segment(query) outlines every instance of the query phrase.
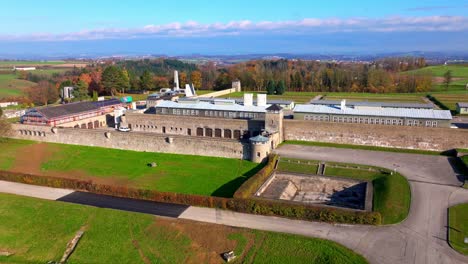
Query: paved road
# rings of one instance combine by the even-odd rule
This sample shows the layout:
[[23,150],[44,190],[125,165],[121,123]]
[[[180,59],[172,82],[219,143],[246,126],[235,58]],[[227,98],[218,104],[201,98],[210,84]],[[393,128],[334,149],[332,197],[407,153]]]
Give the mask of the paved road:
[[142,212],[160,214],[161,210],[153,210],[152,206],[163,206],[163,215],[205,222],[280,232],[290,233],[329,239],[340,243],[362,254],[372,263],[468,263],[468,257],[461,255],[449,247],[446,241],[447,233],[446,223],[448,206],[468,201],[468,190],[457,187],[461,184],[447,157],[422,155],[378,152],[328,148],[286,145],[276,150],[283,156],[318,160],[348,162],[379,166],[391,169],[396,168],[403,174],[409,178],[412,191],[412,203],[409,216],[402,224],[382,227],[353,225],[335,225],[323,223],[292,220],[275,217],[252,215],[207,208],[193,207],[184,208],[174,205],[146,202],[144,206],[134,205],[138,200],[126,199],[123,206],[118,206],[121,202],[120,198],[105,196],[92,197],[81,194],[75,196],[74,191],[14,183],[0,181],[0,192],[6,192],[54,200],[58,200],[126,210],[133,206],[145,208]]
[[[386,227],[335,228],[334,233],[338,230],[349,234],[346,239],[336,239],[331,235],[325,237],[339,242],[361,253],[374,263],[468,263],[468,258],[452,250],[447,243],[447,208],[458,203],[468,203],[468,190],[460,188],[462,176],[457,173],[451,165],[453,161],[449,157],[371,151],[292,145],[285,145],[275,151],[282,156],[327,161],[347,162],[385,167],[389,169],[396,169],[409,179],[412,193],[412,200],[410,212],[408,217],[402,224]],[[355,238],[351,234],[355,234],[357,229],[363,234]]]

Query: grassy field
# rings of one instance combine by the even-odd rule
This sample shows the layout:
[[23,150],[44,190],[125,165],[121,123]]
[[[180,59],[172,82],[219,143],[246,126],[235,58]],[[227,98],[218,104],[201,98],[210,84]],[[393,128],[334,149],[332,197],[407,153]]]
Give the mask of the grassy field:
[[446,92],[446,87],[442,83],[444,74],[449,70],[452,72],[453,79],[447,90],[450,92],[457,91],[464,91],[468,82],[468,66],[464,65],[437,65],[433,66],[430,66],[415,70],[404,72],[404,74],[416,74],[426,72],[431,72],[433,77],[433,84],[432,91],[439,91]]
[[82,228],[86,231],[67,263],[224,263],[219,254],[233,249],[238,257],[236,263],[367,263],[363,257],[340,245],[331,241],[286,234],[268,232],[181,220],[154,217],[150,215],[113,210],[5,194],[0,194],[0,208],[2,223],[0,227],[0,251],[14,253],[10,256],[0,256],[0,263],[45,263],[59,260],[64,252],[67,242],[71,240],[76,232]]
[[[404,220],[408,214],[410,205],[411,195],[409,184],[405,177],[397,173],[392,175],[387,170],[375,167],[353,164],[326,162],[325,176],[337,176],[361,180],[371,181],[374,187],[373,204],[373,210],[380,213],[382,217],[382,224],[393,224],[398,223]],[[306,171],[311,167],[306,163],[317,163],[317,161],[312,161],[286,158],[282,158],[279,165],[279,170],[284,171],[297,172]],[[293,166],[297,168],[292,169]],[[316,174],[314,172],[310,174]]]
[[459,102],[468,102],[468,89],[467,92],[464,94],[432,94],[434,97],[445,105],[451,110],[456,110],[456,103]]
[[325,142],[303,141],[292,140],[288,140],[281,143],[283,144],[302,145],[307,146],[330,147],[339,148],[358,149],[376,151],[394,152],[401,153],[419,154],[430,155],[444,155],[446,154],[436,151],[423,150],[413,149],[391,148],[387,147],[369,146],[364,145],[342,144]]
[[465,255],[468,255],[468,244],[464,243],[464,239],[468,236],[468,204],[460,204],[449,208],[449,242],[452,247],[459,252]]
[[[314,92],[286,92],[282,95],[269,95],[266,97],[270,100],[289,100],[293,101],[297,103],[306,103],[313,99],[316,96],[324,93]],[[229,93],[231,94],[221,96],[221,97],[226,98],[242,98],[244,93],[252,93],[255,95],[259,93],[264,93],[266,92],[250,91],[243,91],[245,92],[241,92]]]
[[[245,180],[257,172],[263,166],[246,160],[210,157],[143,152],[129,151],[96,147],[46,143],[41,143],[8,139],[0,141],[1,156],[0,169],[43,175],[84,179],[89,179],[106,184],[122,185],[139,188],[169,192],[230,197]],[[158,166],[153,168],[147,165],[152,162],[156,162]]]
[[425,103],[423,99],[424,95],[420,94],[397,94],[399,93],[391,94],[393,93],[385,94],[358,93],[325,93],[323,99],[328,100],[338,100],[345,99],[351,101],[359,101],[382,102],[391,102],[414,103]]
[[24,89],[35,85],[35,83],[29,81],[17,79],[17,76],[14,74],[0,74],[0,98],[5,97],[15,96],[19,96],[23,94]]

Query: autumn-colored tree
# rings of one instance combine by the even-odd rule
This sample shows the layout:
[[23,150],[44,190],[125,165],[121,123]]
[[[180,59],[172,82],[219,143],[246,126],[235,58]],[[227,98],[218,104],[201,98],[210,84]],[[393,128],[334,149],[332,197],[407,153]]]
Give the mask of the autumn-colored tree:
[[159,89],[162,88],[168,88],[169,86],[169,79],[166,77],[159,76],[155,76],[153,79],[154,86]]
[[202,75],[200,71],[193,71],[191,74],[190,80],[194,86],[195,87],[199,89],[202,87]]
[[184,72],[180,72],[179,75],[179,84],[180,88],[185,88],[185,86],[187,83],[187,74]]
[[59,97],[59,94],[57,89],[52,84],[47,81],[41,81],[35,86],[31,87],[26,90],[26,93],[29,98],[34,104],[39,105],[46,105],[49,103],[53,103],[57,101]]
[[78,81],[83,81],[88,84],[88,86],[90,85],[93,79],[92,78],[90,74],[88,73],[84,73],[80,74],[80,75],[78,79]]

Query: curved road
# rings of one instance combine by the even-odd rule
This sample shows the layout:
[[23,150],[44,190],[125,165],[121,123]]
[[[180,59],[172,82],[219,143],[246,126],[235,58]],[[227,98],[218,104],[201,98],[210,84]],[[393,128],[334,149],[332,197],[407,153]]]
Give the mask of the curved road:
[[291,145],[284,145],[275,151],[282,156],[325,161],[346,162],[384,167],[390,169],[396,169],[402,174],[407,177],[410,183],[412,195],[411,209],[408,218],[400,224],[391,226],[379,227],[338,227],[332,232],[343,232],[349,235],[335,239],[331,233],[321,237],[337,241],[361,253],[373,263],[468,263],[468,257],[462,255],[451,249],[447,242],[447,208],[453,205],[461,203],[468,203],[468,190],[460,188],[462,176],[457,174],[448,157],[359,150]]
[[447,208],[455,204],[468,202],[468,190],[458,187],[462,184],[459,177],[452,167],[447,157],[397,153],[291,145],[285,145],[275,151],[283,156],[317,160],[356,163],[396,169],[409,179],[412,192],[411,208],[408,218],[400,224],[389,226],[339,225],[316,222],[301,221],[275,217],[246,214],[210,208],[190,207],[114,197],[84,193],[68,190],[0,181],[0,192],[10,193],[46,199],[133,211],[219,224],[303,235],[333,240],[356,251],[364,256],[372,263],[432,263],[437,264],[468,263],[468,257],[458,253],[447,244]]

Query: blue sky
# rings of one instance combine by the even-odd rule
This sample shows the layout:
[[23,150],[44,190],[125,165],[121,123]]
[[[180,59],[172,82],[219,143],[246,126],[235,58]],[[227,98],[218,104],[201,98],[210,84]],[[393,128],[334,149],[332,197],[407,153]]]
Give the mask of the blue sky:
[[[258,53],[275,51],[292,53],[337,52],[364,52],[384,50],[393,51],[429,50],[434,51],[443,50],[468,51],[460,42],[468,43],[468,1],[336,1],[332,0],[324,1],[275,1],[251,0],[219,1],[211,0],[183,1],[100,0],[62,1],[57,0],[41,1],[24,0],[17,2],[0,0],[2,8],[2,24],[0,28],[0,54],[21,53],[24,47],[55,47],[57,52],[72,53],[88,53],[105,51],[109,53],[132,52],[175,55],[195,53]],[[444,42],[437,36],[444,36]],[[175,44],[181,42],[186,45]]]

